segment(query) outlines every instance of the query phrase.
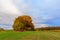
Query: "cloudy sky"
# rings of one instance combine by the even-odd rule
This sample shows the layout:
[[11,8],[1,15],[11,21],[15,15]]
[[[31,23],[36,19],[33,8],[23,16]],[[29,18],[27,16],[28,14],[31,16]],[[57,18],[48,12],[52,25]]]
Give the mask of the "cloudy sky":
[[[0,27],[7,28],[12,28],[12,23],[13,25],[14,18],[20,15],[30,15],[32,17],[33,21],[33,22],[35,25],[35,27],[39,27],[40,25],[44,25],[55,26],[60,26],[60,0],[0,0]],[[38,26],[36,26],[36,25],[37,25]]]

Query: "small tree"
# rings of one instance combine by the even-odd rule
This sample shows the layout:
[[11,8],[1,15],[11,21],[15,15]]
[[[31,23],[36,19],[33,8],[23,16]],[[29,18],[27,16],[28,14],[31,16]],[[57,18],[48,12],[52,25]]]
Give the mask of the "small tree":
[[0,31],[4,31],[4,29],[2,28],[0,28]]

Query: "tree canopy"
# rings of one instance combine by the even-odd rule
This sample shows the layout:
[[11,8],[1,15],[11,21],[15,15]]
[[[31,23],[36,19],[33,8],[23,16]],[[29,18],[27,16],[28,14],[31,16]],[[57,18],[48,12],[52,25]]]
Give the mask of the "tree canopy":
[[13,29],[16,31],[25,31],[23,30],[28,31],[34,30],[34,24],[32,22],[32,18],[29,16],[25,15],[23,16],[18,16],[15,20],[13,25]]

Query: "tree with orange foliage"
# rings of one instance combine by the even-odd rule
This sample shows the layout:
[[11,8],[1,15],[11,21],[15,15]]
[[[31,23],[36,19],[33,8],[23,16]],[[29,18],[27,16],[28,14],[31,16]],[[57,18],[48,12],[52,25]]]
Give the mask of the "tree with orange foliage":
[[32,22],[32,20],[30,16],[25,15],[23,16],[18,16],[18,18],[16,18],[13,25],[13,29],[16,31],[25,31],[23,30],[29,31],[34,30],[34,26]]

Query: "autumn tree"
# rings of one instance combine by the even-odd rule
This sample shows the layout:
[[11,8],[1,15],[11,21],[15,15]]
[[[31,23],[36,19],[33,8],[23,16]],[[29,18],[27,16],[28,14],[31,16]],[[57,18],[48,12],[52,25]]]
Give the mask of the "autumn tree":
[[27,30],[25,31],[30,30],[28,31],[34,30],[34,26],[32,22],[32,20],[30,16],[25,15],[23,16],[18,16],[15,20],[13,25],[13,29],[16,31],[22,31]]

